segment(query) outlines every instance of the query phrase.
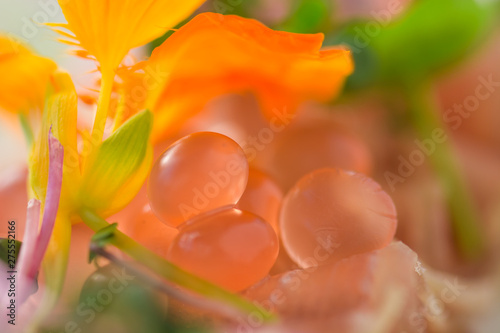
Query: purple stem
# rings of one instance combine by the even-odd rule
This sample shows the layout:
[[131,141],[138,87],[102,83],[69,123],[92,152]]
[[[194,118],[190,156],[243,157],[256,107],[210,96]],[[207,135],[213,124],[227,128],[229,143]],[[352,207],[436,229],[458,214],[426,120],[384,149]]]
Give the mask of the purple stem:
[[54,227],[58,210],[62,184],[63,172],[64,149],[58,140],[52,135],[52,131],[50,130],[48,139],[49,143],[49,171],[47,188],[41,228],[36,241],[32,259],[26,274],[27,278],[34,279],[41,265],[42,260],[47,249]]
[[35,199],[31,199],[28,204],[27,213],[26,226],[24,235],[23,240],[23,245],[21,248],[19,256],[17,260],[19,264],[18,271],[23,272],[29,267],[34,254],[36,238],[38,234],[38,229],[40,218],[40,211],[41,205],[40,201]]

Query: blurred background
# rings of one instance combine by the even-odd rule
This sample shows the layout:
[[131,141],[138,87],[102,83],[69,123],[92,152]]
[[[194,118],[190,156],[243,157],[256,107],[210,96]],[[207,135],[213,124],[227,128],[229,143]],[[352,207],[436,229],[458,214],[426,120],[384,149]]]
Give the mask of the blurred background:
[[[301,33],[325,33],[324,47],[342,44],[352,49],[356,70],[348,80],[339,98],[326,104],[308,103],[302,105],[294,122],[257,156],[252,165],[270,174],[285,193],[303,174],[321,167],[340,167],[365,173],[375,179],[394,200],[398,213],[397,237],[417,253],[422,261],[433,269],[471,279],[493,279],[499,286],[500,220],[500,12],[500,1],[490,0],[216,0],[207,2],[198,10],[255,18],[273,29]],[[83,95],[91,95],[97,79],[92,63],[66,54],[67,47],[57,42],[57,35],[38,23],[63,22],[64,18],[55,0],[0,0],[0,30],[27,42],[40,54],[53,59],[73,76],[78,92]],[[252,97],[237,95],[218,98],[207,105],[204,112],[190,120],[179,133],[184,134],[199,130],[219,131],[243,145],[248,137],[266,126]],[[23,168],[27,155],[21,129],[16,120],[0,113],[0,181],[13,170]],[[494,319],[499,312],[500,301],[493,306],[488,305],[468,332],[493,332],[499,321]],[[136,60],[145,59],[168,35],[132,53]],[[81,110],[93,111],[93,106],[80,100]],[[236,109],[246,110],[239,113],[230,112]],[[309,147],[316,147],[314,155]]]
[[[340,137],[336,138],[321,137],[311,138],[311,144],[318,140],[328,149],[340,149],[343,144],[345,153],[316,163],[348,167],[350,162],[359,164],[352,167],[369,174],[383,185],[397,202],[400,216],[399,235],[428,253],[428,260],[450,262],[453,251],[442,244],[432,246],[429,239],[438,233],[451,234],[445,225],[431,221],[447,219],[446,191],[459,191],[455,185],[443,190],[437,179],[450,177],[452,165],[464,180],[465,188],[478,210],[488,235],[497,235],[499,213],[498,166],[500,155],[500,94],[498,90],[500,71],[497,61],[500,50],[497,1],[479,0],[475,1],[455,0],[432,1],[426,0],[217,0],[206,2],[198,11],[208,11],[254,18],[274,29],[300,33],[325,33],[324,46],[343,44],[351,48],[356,67],[355,73],[348,79],[342,95],[329,105],[305,104],[298,116],[306,118],[325,117],[335,125]],[[56,0],[33,0],[13,1],[3,0],[0,15],[0,30],[27,42],[40,54],[53,59],[73,76],[78,92],[83,96],[92,95],[98,77],[93,63],[68,55],[66,46],[58,42],[56,34],[41,25],[47,22],[65,22]],[[2,113],[0,125],[0,173],[23,166],[27,156],[21,129],[17,121]],[[436,146],[437,151],[418,161],[419,153],[410,154],[432,136],[432,129],[441,127],[449,140]],[[203,128],[186,126],[185,132],[196,129],[224,130],[223,123],[231,122],[219,105],[216,117],[195,119],[192,123],[203,123]],[[253,121],[253,129],[245,128],[237,134],[238,125],[226,126],[226,133],[242,144],[246,132],[258,129],[261,123]],[[168,33],[162,38],[132,53],[135,60],[143,59],[172,33]],[[406,221],[424,219],[434,233],[412,230],[414,224]],[[357,163],[351,149],[355,146],[366,152]],[[443,151],[454,149],[452,160],[442,161]],[[81,110],[92,110],[93,106],[80,102]],[[355,143],[339,143],[344,134]],[[401,170],[406,168],[411,177],[401,177]],[[416,105],[426,99],[431,99],[430,105]],[[417,159],[416,164],[410,161],[410,157]]]

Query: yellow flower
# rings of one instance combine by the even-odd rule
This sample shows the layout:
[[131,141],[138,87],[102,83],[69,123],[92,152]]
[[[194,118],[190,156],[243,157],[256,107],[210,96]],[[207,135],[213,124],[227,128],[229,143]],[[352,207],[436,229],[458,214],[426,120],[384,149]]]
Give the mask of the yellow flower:
[[71,79],[67,73],[57,72],[53,79],[53,92],[48,98],[44,110],[41,127],[37,137],[33,144],[29,164],[29,180],[33,194],[43,205],[44,217],[39,238],[43,237],[43,242],[37,241],[37,260],[32,262],[27,277],[28,281],[38,267],[42,256],[45,270],[46,288],[37,318],[43,318],[55,305],[62,288],[68,260],[71,231],[71,223],[80,222],[79,213],[85,209],[104,217],[108,216],[124,207],[136,195],[147,176],[152,162],[152,150],[149,140],[152,123],[152,114],[148,111],[141,112],[130,119],[105,140],[92,143],[93,147],[88,155],[79,153],[77,143],[77,96]]
[[33,109],[42,110],[45,96],[51,76],[58,66],[52,61],[34,54],[25,46],[18,41],[4,35],[0,35],[0,72],[2,76],[0,83],[0,108],[13,113],[27,112]]
[[102,75],[101,89],[92,135],[95,140],[101,141],[104,135],[105,128],[113,86],[114,77],[121,62],[130,49],[143,45],[160,36],[191,14],[205,0],[65,0],[58,0],[64,14],[67,20],[68,24],[48,24],[55,28],[65,28],[71,32],[57,31],[67,38],[66,43],[78,46],[86,50],[79,55],[94,58],[99,62]]
[[85,141],[87,154],[80,153],[77,144],[77,96],[71,80],[68,74],[60,72],[54,77],[60,89],[48,98],[43,117],[41,128],[33,146],[30,161],[30,184],[36,198],[43,202],[45,198],[48,179],[49,164],[48,159],[49,154],[47,138],[50,130],[65,148],[60,208],[60,212],[68,216],[76,215],[80,209],[85,208],[105,217],[123,208],[136,194],[147,176],[152,160],[152,151],[149,141],[149,135],[152,125],[152,115],[148,110],[136,115],[125,123],[109,137],[102,142]]
[[100,64],[103,71],[116,69],[130,49],[143,45],[160,36],[191,14],[205,0],[69,0],[58,0],[68,23],[67,25],[54,25],[66,28],[71,31],[81,47],[87,51],[90,55],[95,57]]

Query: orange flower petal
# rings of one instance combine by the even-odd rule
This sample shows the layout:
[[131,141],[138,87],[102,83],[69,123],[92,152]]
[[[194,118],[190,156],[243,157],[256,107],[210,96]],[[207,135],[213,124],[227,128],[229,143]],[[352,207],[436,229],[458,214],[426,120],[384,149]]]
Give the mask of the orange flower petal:
[[0,73],[2,73],[2,80],[0,80],[0,108],[13,113],[22,112],[26,112],[32,109],[37,109],[42,110],[45,96],[51,75],[57,68],[56,64],[52,61],[46,58],[40,57],[34,54],[26,47],[17,41],[9,37],[0,35]]
[[146,67],[156,71],[152,78],[160,78],[160,82],[154,82],[147,105],[156,113],[154,137],[161,137],[165,131],[171,131],[183,121],[202,108],[211,98],[224,93],[251,91],[255,93],[265,114],[271,118],[274,109],[284,109],[293,110],[302,102],[306,100],[328,101],[338,93],[345,79],[353,70],[353,63],[349,51],[338,48],[320,50],[324,38],[322,34],[305,35],[272,30],[257,21],[231,15],[227,16],[211,13],[204,13],[197,16],[171,36],[165,43],[156,49]]

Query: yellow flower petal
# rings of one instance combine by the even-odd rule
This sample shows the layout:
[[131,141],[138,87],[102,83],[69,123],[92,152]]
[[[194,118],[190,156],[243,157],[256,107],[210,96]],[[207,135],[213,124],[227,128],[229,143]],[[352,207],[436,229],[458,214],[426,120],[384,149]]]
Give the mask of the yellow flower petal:
[[68,73],[61,70],[56,70],[52,75],[50,79],[50,91],[52,94],[63,93],[63,92],[68,93],[76,93],[74,84],[71,77]]
[[60,142],[64,148],[63,184],[61,197],[64,198],[60,206],[60,210],[67,208],[72,197],[75,187],[78,186],[80,170],[79,164],[79,157],[77,149],[77,96],[68,74],[64,73],[58,73],[55,77],[55,82],[59,82],[59,88],[62,92],[56,93],[48,98],[44,112],[41,127],[32,149],[29,164],[29,170],[30,184],[36,198],[43,202],[45,197],[46,189],[48,178],[48,144],[47,139],[49,131],[52,127],[52,133]]
[[143,45],[160,36],[191,14],[205,0],[59,0],[59,3],[68,22],[67,28],[74,34],[80,45],[98,60],[103,70],[113,70],[117,68],[130,49]]
[[26,112],[32,109],[42,110],[45,96],[51,75],[57,68],[56,64],[49,59],[38,56],[34,54],[27,48],[19,42],[7,36],[0,35],[0,71],[2,78],[0,81],[0,108],[13,113],[22,112]]

